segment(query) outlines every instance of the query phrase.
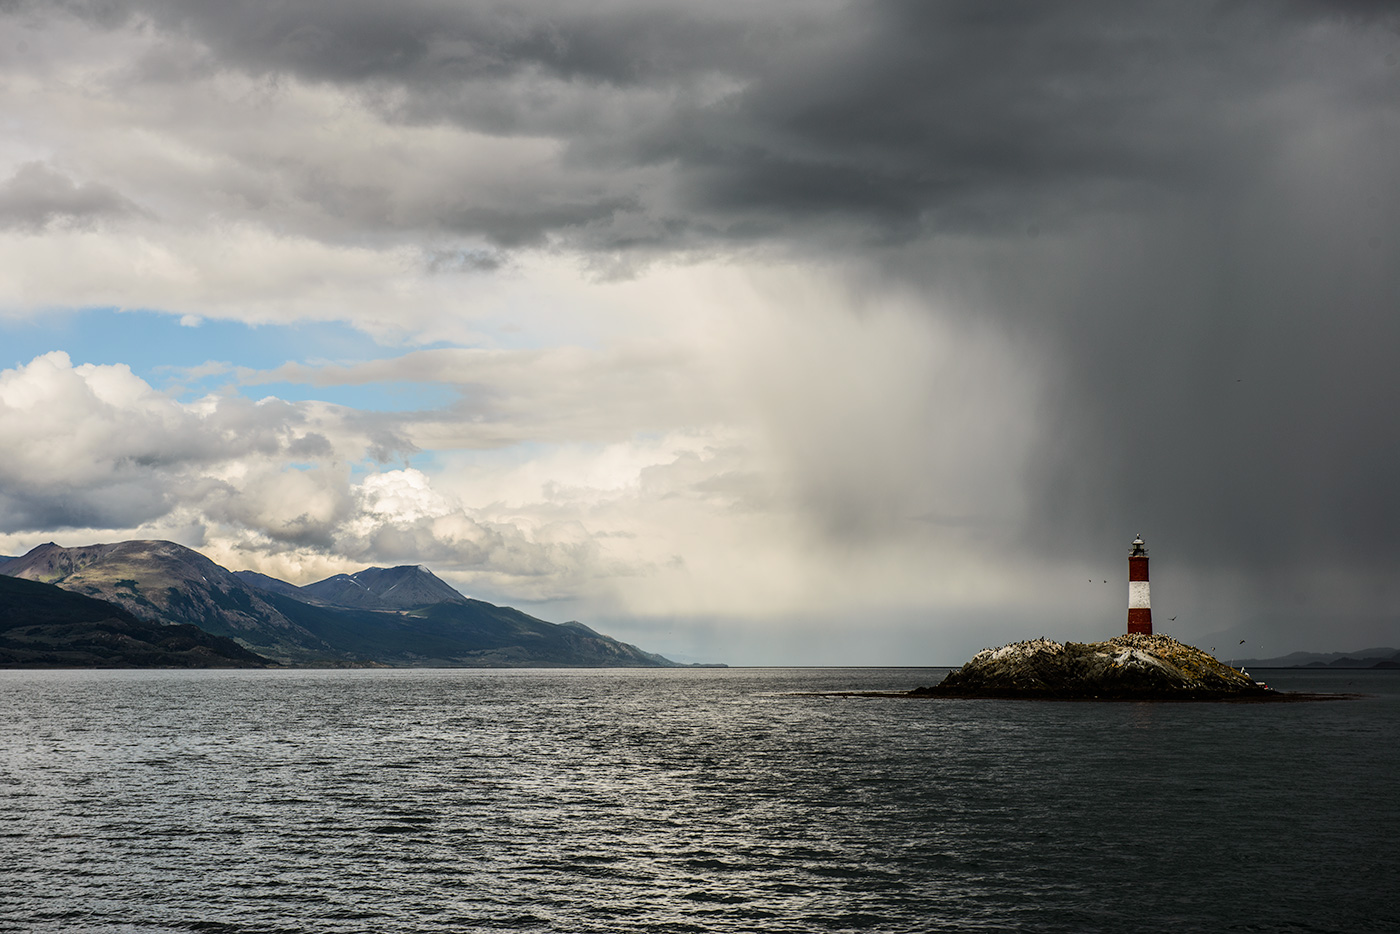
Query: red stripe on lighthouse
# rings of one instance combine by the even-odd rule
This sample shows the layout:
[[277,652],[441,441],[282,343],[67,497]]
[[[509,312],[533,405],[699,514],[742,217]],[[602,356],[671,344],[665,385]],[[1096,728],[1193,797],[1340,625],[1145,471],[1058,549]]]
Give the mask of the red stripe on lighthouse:
[[1151,608],[1129,608],[1128,613],[1128,633],[1152,634]]
[[1129,557],[1129,581],[1148,581],[1148,558],[1144,556]]

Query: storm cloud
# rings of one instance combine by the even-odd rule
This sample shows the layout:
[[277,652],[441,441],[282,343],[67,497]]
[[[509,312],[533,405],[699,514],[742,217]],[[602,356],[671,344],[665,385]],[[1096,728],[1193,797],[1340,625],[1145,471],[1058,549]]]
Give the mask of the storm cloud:
[[[400,420],[349,411],[264,455],[330,466],[353,443],[371,460],[437,451],[443,466],[417,476],[446,506],[367,521],[365,480],[336,472],[272,481],[227,501],[200,493],[206,516],[329,555],[392,555],[503,569],[493,585],[579,598],[578,610],[665,614],[728,574],[755,614],[801,613],[834,594],[813,583],[849,567],[851,592],[886,587],[899,613],[995,607],[999,560],[1035,570],[1005,590],[1008,614],[1048,594],[1062,620],[1120,604],[1067,588],[1120,569],[1122,547],[1139,531],[1170,561],[1166,587],[1206,632],[1286,613],[1382,619],[1365,634],[1400,632],[1398,484],[1400,314],[1400,15],[1382,4],[1186,2],[1160,8],[1101,2],[640,3],[249,2],[80,1],[0,5],[7,107],[15,130],[0,146],[0,305],[18,319],[55,307],[137,307],[247,322],[339,319],[391,347],[376,361],[288,358],[284,367],[237,370],[244,391],[287,383],[330,389],[408,380],[450,388],[452,401]],[[164,460],[256,456],[180,447],[211,434],[173,423],[165,438],[106,464],[103,483],[137,483],[110,527],[176,513],[190,497],[140,477],[167,477]],[[49,528],[107,500],[9,481],[9,528]],[[755,542],[754,579],[719,558],[737,541]],[[688,540],[653,517],[706,530]],[[323,500],[291,489],[320,477]],[[301,498],[324,508],[289,514]]]
[[[507,245],[555,233],[598,248],[799,236],[816,220],[875,242],[955,231],[1049,230],[1100,212],[1140,210],[1240,184],[1305,125],[1327,114],[1376,123],[1392,112],[1398,16],[1377,5],[1181,3],[1160,11],[1105,2],[1049,5],[890,1],[865,4],[573,4],[311,3],[271,8],[255,3],[76,3],[68,8],[109,29],[156,27],[165,38],[120,77],[133,85],[170,82],[222,69],[350,89],[392,125],[449,124],[496,139],[549,140],[559,145],[549,190],[512,208],[479,203],[487,191],[446,191],[436,207],[380,219],[478,232]],[[325,178],[321,203],[360,211],[395,195]]]

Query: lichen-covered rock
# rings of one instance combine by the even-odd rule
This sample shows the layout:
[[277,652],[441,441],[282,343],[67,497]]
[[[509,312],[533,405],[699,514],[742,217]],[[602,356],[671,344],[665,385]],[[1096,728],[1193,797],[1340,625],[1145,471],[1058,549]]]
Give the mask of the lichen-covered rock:
[[922,696],[1002,697],[1006,698],[1188,700],[1259,696],[1273,693],[1241,671],[1226,665],[1205,652],[1164,635],[1125,634],[1099,644],[1061,643],[1042,638],[984,650],[936,686],[918,688],[910,694]]

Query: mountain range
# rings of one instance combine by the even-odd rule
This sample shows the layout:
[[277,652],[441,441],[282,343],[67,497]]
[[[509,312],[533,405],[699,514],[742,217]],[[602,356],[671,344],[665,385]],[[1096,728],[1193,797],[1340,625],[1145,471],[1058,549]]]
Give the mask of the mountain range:
[[[301,586],[250,571],[232,572],[193,550],[168,541],[130,541],[70,548],[47,542],[22,556],[0,560],[0,574],[100,601],[147,625],[190,625],[276,664],[305,666],[674,667],[677,663],[598,633],[581,623],[552,624],[511,608],[467,598],[423,567],[370,568]],[[10,615],[21,619],[38,592],[11,591],[0,591],[0,598]]]
[[1232,660],[1233,665],[1251,668],[1327,668],[1350,669],[1400,669],[1400,651],[1386,646],[1345,653],[1329,653],[1295,652],[1284,656],[1264,659],[1246,659]]

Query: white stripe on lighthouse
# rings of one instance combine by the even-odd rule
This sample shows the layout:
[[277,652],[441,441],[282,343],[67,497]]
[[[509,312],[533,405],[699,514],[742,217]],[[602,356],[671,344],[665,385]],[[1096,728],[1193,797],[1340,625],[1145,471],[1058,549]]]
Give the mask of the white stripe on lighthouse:
[[1149,591],[1149,581],[1129,581],[1129,590],[1128,608],[1150,608]]

